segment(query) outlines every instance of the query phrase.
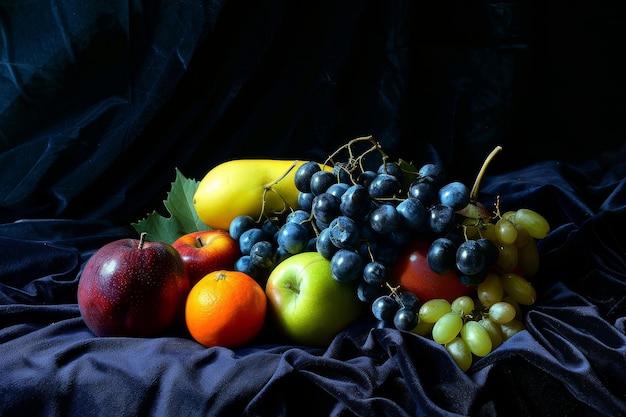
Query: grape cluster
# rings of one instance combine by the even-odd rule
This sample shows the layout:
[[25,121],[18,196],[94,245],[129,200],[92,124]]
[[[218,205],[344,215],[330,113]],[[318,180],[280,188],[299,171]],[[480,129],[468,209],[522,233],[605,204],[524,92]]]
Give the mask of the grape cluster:
[[465,217],[457,230],[462,233],[453,233],[435,238],[432,242],[427,255],[428,264],[433,271],[443,274],[455,269],[461,282],[466,285],[478,285],[495,265],[499,271],[511,272],[518,268],[526,276],[530,277],[539,270],[539,253],[536,240],[545,237],[550,227],[543,216],[531,209],[521,209],[500,214],[498,207],[494,216]]
[[[459,181],[446,181],[444,170],[436,164],[427,163],[418,168],[401,160],[392,162],[372,138],[364,138],[374,143],[373,147],[355,157],[351,146],[357,139],[340,148],[349,152],[347,160],[333,161],[339,150],[321,165],[314,161],[301,164],[295,172],[294,184],[299,192],[298,205],[285,216],[256,220],[248,216],[240,216],[231,221],[229,233],[239,242],[242,255],[234,267],[263,283],[275,265],[290,256],[303,251],[317,251],[330,261],[332,277],[337,281],[356,283],[358,298],[369,305],[378,327],[392,327],[430,337],[445,347],[461,368],[468,369],[474,356],[484,356],[513,334],[523,328],[520,306],[533,304],[537,293],[526,278],[534,275],[539,267],[539,253],[536,242],[549,232],[548,222],[538,213],[527,208],[501,213],[499,198],[492,213],[476,201],[477,187],[492,152],[480,173],[472,190]],[[390,271],[405,247],[419,238],[430,240],[427,259],[430,269],[442,274],[454,271],[462,283],[476,288],[476,297],[461,297],[451,302],[441,299],[420,301],[415,294],[390,284]],[[364,159],[373,151],[378,151],[380,158],[374,169],[365,168]]]
[[229,232],[232,237],[238,241],[241,255],[234,265],[235,270],[246,273],[260,283],[263,284],[274,267],[288,257],[297,253],[315,250],[315,243],[317,239],[309,221],[309,213],[302,210],[296,209],[288,214],[285,219],[269,218],[259,221],[248,215],[241,215],[234,218],[230,223]]
[[378,328],[393,327],[397,329],[411,331],[418,325],[418,312],[421,305],[419,300],[414,293],[401,291],[399,287],[390,287],[390,293],[378,296],[371,304],[371,310],[373,315],[377,320]]
[[365,169],[353,159],[346,162],[334,162],[332,170],[323,170],[317,162],[309,162],[301,165],[295,173],[295,184],[299,192],[299,209],[310,214],[308,220],[315,232],[315,249],[330,261],[333,278],[342,282],[358,282],[358,296],[364,303],[372,303],[383,295],[396,302],[395,319],[385,318],[382,322],[394,324],[397,329],[410,330],[413,319],[409,320],[407,312],[417,305],[417,297],[405,291],[389,294],[390,288],[387,284],[389,268],[397,261],[400,252],[420,234],[444,235],[456,228],[458,221],[456,211],[469,204],[469,189],[459,182],[446,182],[443,170],[436,164],[424,164],[419,170],[409,171],[399,162],[390,162],[383,158],[376,170]]
[[450,302],[444,299],[431,299],[422,304],[417,313],[417,320],[413,332],[432,339],[445,347],[455,362],[465,371],[470,367],[475,357],[483,357],[495,349],[519,331],[524,329],[521,306],[533,305],[536,298],[536,291],[529,281],[515,273],[498,274],[491,271],[482,282],[478,284],[475,297],[461,296]]

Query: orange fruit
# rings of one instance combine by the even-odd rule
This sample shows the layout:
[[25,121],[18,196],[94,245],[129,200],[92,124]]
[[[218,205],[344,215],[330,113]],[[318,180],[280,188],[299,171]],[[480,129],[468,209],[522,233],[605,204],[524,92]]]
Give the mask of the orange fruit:
[[207,274],[193,286],[187,297],[185,308],[185,321],[190,334],[199,343],[207,347],[217,346],[234,347],[244,344],[254,338],[261,330],[265,320],[267,305],[267,299],[263,288],[250,276],[242,272],[225,270],[218,270]]

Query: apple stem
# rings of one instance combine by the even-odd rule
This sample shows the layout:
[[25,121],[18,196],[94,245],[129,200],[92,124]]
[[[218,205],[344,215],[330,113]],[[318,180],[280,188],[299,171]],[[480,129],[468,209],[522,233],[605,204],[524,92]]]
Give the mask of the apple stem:
[[140,235],[138,246],[138,249],[143,249],[143,248],[145,241],[147,233],[148,232],[142,232]]
[[476,178],[470,193],[470,200],[473,202],[477,201],[480,183],[485,173],[488,166],[493,158],[502,150],[502,146],[498,145],[492,150],[485,160]]
[[300,292],[296,289],[298,288],[293,288],[293,290],[291,284],[287,283],[285,286],[286,289],[291,289],[295,292],[299,294]]
[[204,246],[204,245],[202,241],[202,239],[199,235],[198,237],[197,235],[196,240],[201,248],[202,247]]

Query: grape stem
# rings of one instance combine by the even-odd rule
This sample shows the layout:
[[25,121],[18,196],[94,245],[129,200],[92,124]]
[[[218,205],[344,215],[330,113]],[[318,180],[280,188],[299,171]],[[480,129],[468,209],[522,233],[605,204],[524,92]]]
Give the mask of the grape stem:
[[502,150],[502,146],[498,145],[492,150],[485,160],[476,178],[470,193],[470,201],[475,202],[478,200],[478,195],[480,184],[488,166],[493,158]]
[[[371,152],[378,151],[384,164],[389,157],[384,151],[381,146],[380,143],[375,140],[372,135],[368,136],[358,137],[351,140],[333,152],[325,161],[324,165],[328,165],[332,162],[334,166],[333,158],[339,154],[342,150],[346,150],[348,154],[349,167],[348,171],[351,176],[356,163],[363,171],[364,169],[362,162],[365,156]],[[356,157],[354,155],[352,147],[358,142],[365,142],[363,141],[372,143],[372,147],[362,152],[360,156]]]
[[283,210],[279,214],[284,212],[288,209],[288,204],[286,200],[281,193],[274,189],[273,186],[277,184],[282,180],[296,167],[299,162],[298,160],[295,160],[285,172],[278,178],[263,186],[262,202],[261,213],[258,220],[259,222],[264,217],[265,211],[267,192],[271,191],[277,194],[283,203]]

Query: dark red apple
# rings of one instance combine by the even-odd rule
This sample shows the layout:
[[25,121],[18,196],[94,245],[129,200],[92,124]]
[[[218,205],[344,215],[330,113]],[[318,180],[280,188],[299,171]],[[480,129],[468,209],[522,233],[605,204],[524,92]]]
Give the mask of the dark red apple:
[[219,270],[229,270],[233,269],[235,263],[241,255],[239,244],[227,231],[215,229],[211,230],[192,232],[180,237],[171,245],[177,250],[181,257],[184,265],[188,272],[192,286],[209,273]]
[[94,253],[87,262],[80,276],[77,295],[80,312],[89,329],[99,336],[157,336],[167,331],[181,315],[190,286],[187,272],[177,251],[167,243],[145,241],[145,233],[138,239],[122,239],[106,244]]
[[427,253],[431,242],[418,240],[412,243],[399,258],[392,268],[391,276],[395,284],[406,290],[414,293],[422,303],[430,299],[441,298],[445,299],[451,302],[456,298],[463,295],[471,295],[475,287],[463,285],[459,280],[455,271],[443,274],[436,273],[429,266],[427,260]]

